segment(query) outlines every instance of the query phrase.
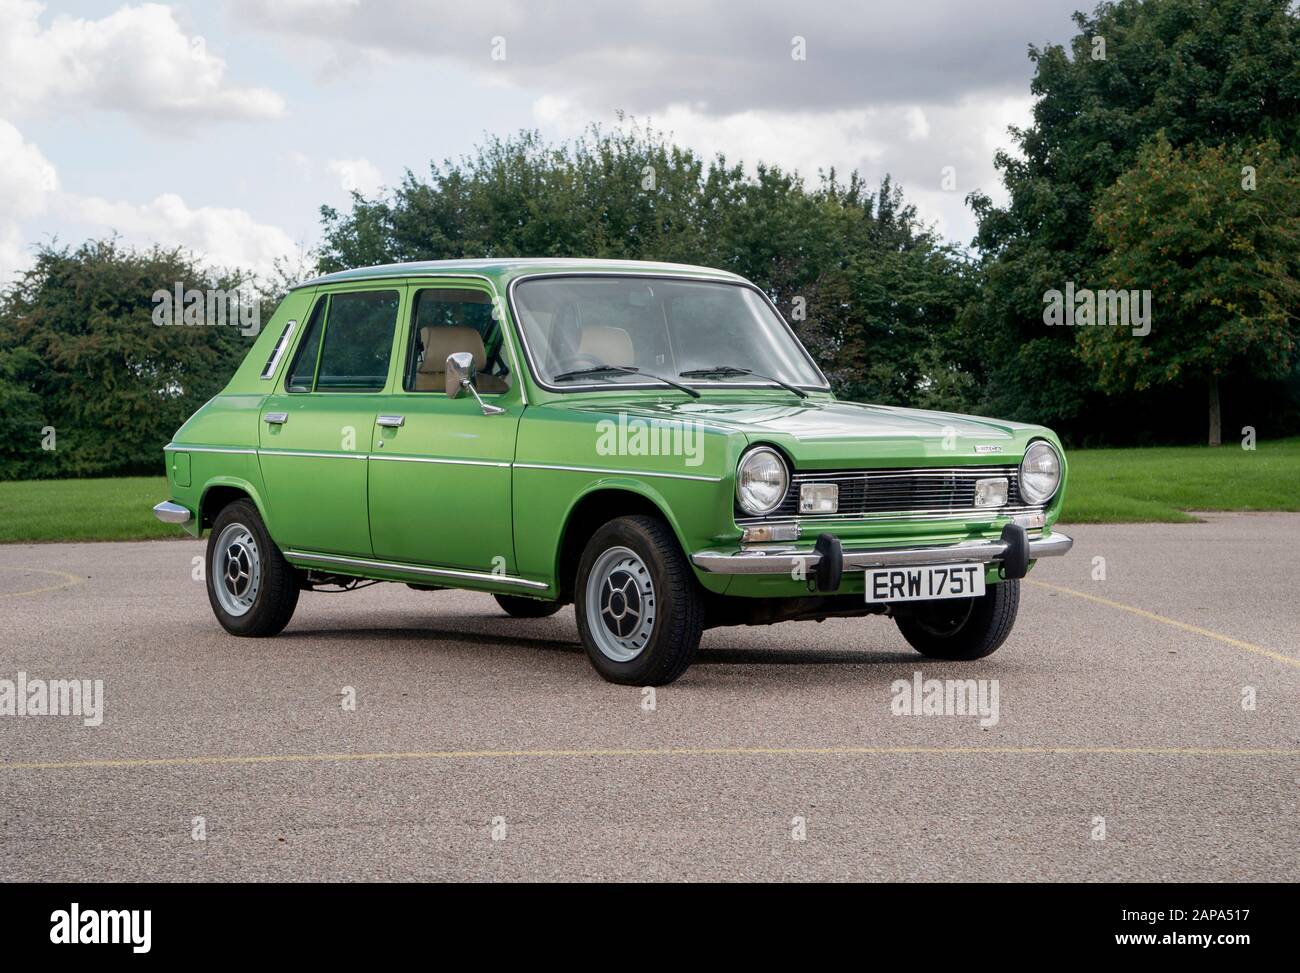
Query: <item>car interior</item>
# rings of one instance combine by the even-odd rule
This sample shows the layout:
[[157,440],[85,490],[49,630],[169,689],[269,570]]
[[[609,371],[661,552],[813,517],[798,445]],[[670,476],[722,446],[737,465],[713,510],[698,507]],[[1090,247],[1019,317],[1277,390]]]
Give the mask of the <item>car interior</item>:
[[425,289],[418,292],[415,310],[415,325],[412,330],[412,345],[408,358],[405,388],[409,391],[445,392],[446,360],[452,353],[467,352],[472,354],[477,375],[475,386],[481,394],[498,394],[509,390],[511,378],[504,349],[501,328],[493,316],[491,298],[485,292],[469,289]]

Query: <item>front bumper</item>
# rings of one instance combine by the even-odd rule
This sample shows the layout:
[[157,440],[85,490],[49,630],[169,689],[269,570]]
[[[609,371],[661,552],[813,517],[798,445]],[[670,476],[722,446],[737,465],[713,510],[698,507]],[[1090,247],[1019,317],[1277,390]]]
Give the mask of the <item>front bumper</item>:
[[168,501],[164,501],[152,507],[154,514],[158,520],[164,523],[185,525],[193,519],[193,515],[188,508]]
[[[843,570],[922,565],[936,565],[1001,562],[1008,552],[1008,541],[999,540],[971,541],[948,545],[884,549],[843,549]],[[734,552],[704,551],[692,555],[692,562],[703,571],[726,575],[788,575],[799,566],[811,577],[823,556],[815,550],[804,551],[787,548],[745,549]],[[1045,537],[1028,540],[1028,559],[1065,555],[1073,545],[1072,537],[1055,532]]]

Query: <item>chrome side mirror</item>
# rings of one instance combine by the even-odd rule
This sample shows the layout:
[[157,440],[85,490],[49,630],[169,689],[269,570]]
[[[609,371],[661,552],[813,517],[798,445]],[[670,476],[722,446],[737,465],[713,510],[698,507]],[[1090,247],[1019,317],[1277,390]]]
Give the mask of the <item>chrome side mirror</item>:
[[451,399],[460,398],[466,390],[474,397],[484,415],[492,415],[504,413],[504,408],[486,403],[482,400],[475,386],[476,376],[473,355],[468,352],[458,352],[448,356],[445,370],[446,394]]

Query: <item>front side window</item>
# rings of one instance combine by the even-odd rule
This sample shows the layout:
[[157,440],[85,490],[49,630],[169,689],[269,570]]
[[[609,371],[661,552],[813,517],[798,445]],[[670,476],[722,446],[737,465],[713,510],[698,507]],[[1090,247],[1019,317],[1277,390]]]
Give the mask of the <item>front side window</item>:
[[415,298],[411,334],[408,346],[404,385],[407,391],[445,393],[445,372],[447,356],[465,351],[472,355],[477,373],[476,388],[482,394],[504,393],[510,386],[511,377],[502,328],[494,315],[492,298],[484,291],[462,288],[431,288],[418,291]]
[[382,390],[386,382],[400,299],[397,290],[337,292],[319,301],[305,333],[287,383],[289,392],[324,391],[376,392]]
[[583,378],[570,373],[607,366],[623,366],[701,386],[747,381],[736,370],[743,369],[804,387],[825,389],[825,381],[800,344],[766,301],[753,288],[731,283],[612,275],[597,277],[543,277],[519,282],[513,292],[515,310],[539,379],[558,388],[576,384],[645,382],[634,374],[611,372]]

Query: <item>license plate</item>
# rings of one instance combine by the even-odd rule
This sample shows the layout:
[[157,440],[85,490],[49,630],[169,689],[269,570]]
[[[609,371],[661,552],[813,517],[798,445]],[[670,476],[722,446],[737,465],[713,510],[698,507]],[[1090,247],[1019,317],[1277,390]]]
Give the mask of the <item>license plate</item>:
[[985,591],[985,565],[980,564],[952,565],[867,569],[865,573],[865,594],[867,602],[892,602],[965,598],[984,595]]

